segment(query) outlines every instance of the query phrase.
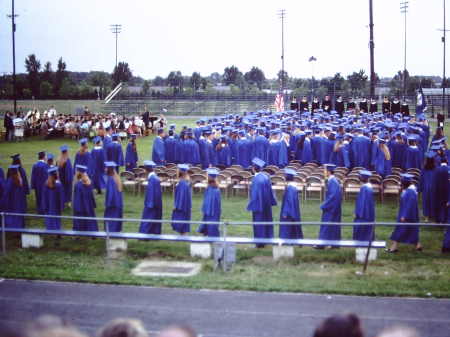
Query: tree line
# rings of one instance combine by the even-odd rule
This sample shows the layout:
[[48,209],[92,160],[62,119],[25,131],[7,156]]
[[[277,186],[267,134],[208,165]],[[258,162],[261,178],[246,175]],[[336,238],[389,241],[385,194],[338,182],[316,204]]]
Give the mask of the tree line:
[[[284,76],[285,89],[292,90],[292,94],[298,96],[314,94],[322,96],[328,93],[350,96],[360,96],[367,95],[369,84],[368,76],[363,69],[344,76],[338,72],[333,76],[320,79],[313,78],[300,78],[292,77],[286,72],[279,71],[276,78],[268,79],[260,68],[254,66],[246,72],[242,72],[235,64],[225,68],[222,73],[216,72],[204,77],[198,72],[194,72],[190,75],[184,75],[179,71],[171,71],[166,77],[158,76],[152,79],[145,79],[133,75],[128,63],[120,61],[111,73],[102,71],[80,72],[72,72],[67,70],[66,62],[60,57],[54,72],[51,62],[47,61],[42,67],[36,55],[32,54],[25,59],[26,74],[17,74],[16,79],[16,98],[21,99],[102,99],[120,82],[125,82],[129,86],[120,92],[122,96],[184,97],[201,96],[266,96],[279,89]],[[399,71],[390,79],[381,79],[376,75],[377,85],[389,88],[389,96],[403,96],[403,79],[406,84],[406,96],[414,95],[417,88],[432,88],[436,86],[435,79],[425,76],[410,76],[408,72]],[[13,98],[13,83],[11,75],[2,75],[0,79],[0,98]]]

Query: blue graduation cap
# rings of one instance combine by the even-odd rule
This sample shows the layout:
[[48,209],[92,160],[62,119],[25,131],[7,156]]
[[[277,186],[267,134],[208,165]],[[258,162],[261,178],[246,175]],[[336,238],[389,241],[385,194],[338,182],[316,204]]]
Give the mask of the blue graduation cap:
[[156,163],[154,161],[150,160],[144,160],[143,163],[144,166],[147,167],[156,167]]
[[370,171],[366,170],[360,170],[359,173],[360,176],[364,177],[368,177],[372,176],[372,173]]
[[95,143],[96,144],[100,142],[101,142],[101,137],[97,136],[93,139],[94,144]]
[[21,155],[19,154],[15,154],[9,157],[12,158],[10,159],[16,160],[20,159]]
[[187,164],[178,164],[177,166],[180,171],[184,171],[184,172],[188,170],[189,170],[189,165]]
[[82,145],[83,145],[87,144],[88,140],[87,138],[83,138],[79,140],[79,144]]
[[408,141],[415,141],[416,139],[417,138],[412,135],[409,135],[407,138]]
[[210,168],[206,170],[208,175],[214,178],[218,176],[217,175],[219,174],[219,171],[216,169],[214,168]]
[[405,174],[400,174],[402,180],[409,182],[410,181],[414,178],[414,176],[408,173],[403,173]]
[[439,145],[433,144],[430,148],[430,150],[437,151],[441,149],[442,148],[441,145]]
[[47,171],[48,174],[56,174],[58,170],[58,167],[57,166],[54,166],[50,167]]
[[238,133],[240,136],[244,136],[245,134],[245,130],[239,130]]
[[76,169],[78,172],[85,173],[87,170],[87,166],[81,165],[76,165]]
[[117,167],[117,164],[115,162],[111,161],[107,161],[104,163],[106,168],[107,166],[108,168],[112,167],[113,168]]
[[336,165],[334,164],[328,163],[330,164],[324,164],[325,168],[329,171],[332,172],[336,169]]
[[176,125],[174,124],[170,124],[169,129],[175,129],[176,127]]
[[113,140],[117,140],[119,136],[117,133],[113,133],[115,134],[111,134],[113,135],[111,136]]
[[426,158],[433,158],[437,155],[433,152],[431,151],[427,151],[429,152],[425,152],[427,153],[425,154]]
[[255,157],[254,159],[253,157],[252,164],[255,166],[262,168],[264,167],[266,163],[262,160],[259,158]]
[[298,173],[294,170],[290,168],[285,168],[284,171],[285,175],[288,176],[296,176],[297,174]]
[[51,160],[54,159],[54,155],[52,153],[48,153],[47,156],[47,160]]
[[68,145],[62,145],[60,148],[61,153],[62,152],[64,152],[68,151],[69,148]]

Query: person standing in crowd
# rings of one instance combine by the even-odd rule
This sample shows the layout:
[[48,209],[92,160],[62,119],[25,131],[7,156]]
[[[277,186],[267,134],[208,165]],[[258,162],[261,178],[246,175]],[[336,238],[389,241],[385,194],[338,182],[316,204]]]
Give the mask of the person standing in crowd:
[[[285,168],[284,171],[287,184],[283,197],[283,199],[280,211],[280,222],[300,222],[301,218],[299,196],[299,192],[294,182],[294,178],[296,175],[296,171],[289,168]],[[301,225],[280,225],[279,232],[279,237],[283,239],[303,239],[303,234]]]
[[342,118],[345,110],[343,99],[341,95],[339,95],[336,100],[335,105],[335,110],[338,114],[340,118]]
[[205,130],[199,140],[199,150],[201,165],[204,170],[214,165],[214,158],[215,156],[213,144],[211,138],[212,138],[212,134],[210,130]]
[[332,109],[332,102],[329,95],[328,96],[327,94],[322,102],[321,107],[325,113],[326,112],[329,113]]
[[371,98],[370,103],[369,112],[373,114],[374,113],[378,112],[378,106],[377,102],[375,98]]
[[128,143],[126,148],[125,163],[125,167],[126,171],[132,171],[132,169],[136,168],[139,159],[138,158],[138,154],[136,140],[136,134],[131,134],[129,143]]
[[73,170],[71,162],[68,151],[69,147],[66,145],[62,145],[60,148],[61,153],[57,161],[58,171],[58,175],[62,184],[64,193],[64,205],[68,204],[69,208],[72,200],[72,192],[73,174]]
[[35,193],[36,205],[36,209],[39,214],[44,214],[41,201],[43,200],[41,199],[42,193],[42,189],[48,177],[47,171],[49,167],[45,160],[46,154],[44,151],[38,152],[38,161],[33,165],[31,175],[31,189],[34,189]]
[[419,188],[419,190],[422,194],[422,213],[425,218],[425,222],[427,222],[431,219],[434,219],[435,209],[434,210],[435,201],[434,203],[435,193],[435,170],[435,160],[434,158],[435,154],[430,151],[426,153],[426,158],[424,167],[421,173]]
[[[201,210],[203,215],[202,221],[207,222],[219,222],[221,215],[221,194],[216,179],[219,173],[217,169],[211,168],[207,170],[208,178],[208,186],[205,191]],[[197,232],[201,233],[206,236],[213,237],[220,237],[219,225],[215,224],[201,224],[197,230]]]
[[404,99],[402,103],[401,102],[400,113],[404,116],[402,117],[408,116],[410,115],[409,108],[409,106],[405,99]]
[[359,103],[359,108],[360,112],[368,112],[368,103],[366,98],[364,97],[363,96]]
[[269,141],[264,135],[265,129],[261,127],[257,129],[257,134],[254,140],[253,145],[252,158],[257,157],[257,158],[261,158],[262,160],[267,162],[267,157],[269,146]]
[[[407,173],[401,175],[402,193],[401,191],[400,202],[397,218],[397,222],[402,223],[419,223],[418,198],[416,188],[412,182],[413,176]],[[392,253],[398,252],[398,243],[404,243],[415,245],[416,251],[422,251],[422,247],[419,240],[419,226],[413,225],[397,225],[390,237],[392,244],[390,248],[386,249],[387,252]]]
[[104,162],[106,161],[105,152],[101,144],[101,138],[97,136],[93,140],[95,145],[91,152],[91,159],[88,167],[88,171],[90,176],[92,180],[92,187],[97,190],[97,194],[102,194],[102,191],[105,187],[105,179],[104,175],[105,171],[105,167]]
[[405,162],[406,154],[408,146],[404,141],[401,132],[395,132],[394,135],[394,139],[390,142],[390,146],[392,163],[392,167],[398,167],[404,169],[405,169]]
[[346,106],[346,111],[353,111],[351,112],[355,111],[356,107],[356,103],[354,101],[352,97],[349,97]]
[[[190,165],[184,164],[178,164],[179,177],[179,181],[176,186],[175,190],[174,199],[174,207],[172,213],[172,220],[179,221],[190,221],[191,217],[192,199],[191,185],[190,184],[188,170]],[[172,226],[173,230],[183,235],[186,233],[190,232],[190,223],[184,223],[172,222]]]
[[391,104],[387,96],[384,96],[384,98],[382,104],[382,110],[383,114],[388,115],[391,113]]
[[[354,218],[354,223],[370,223],[375,221],[375,205],[373,195],[373,189],[371,184],[369,180],[372,175],[370,171],[365,170],[361,170],[359,173],[359,177],[362,184],[357,198],[355,203]],[[353,228],[353,240],[362,241],[371,241],[375,239],[374,226],[368,225],[355,225]]]
[[200,164],[200,157],[199,146],[197,142],[195,141],[192,130],[187,130],[186,134],[186,138],[182,145],[182,149],[184,157],[184,162],[191,165],[196,165]]
[[294,96],[292,99],[291,103],[290,104],[290,110],[298,112],[299,110],[299,103],[297,102],[297,98]]
[[[73,217],[96,217],[96,211],[95,213],[96,204],[93,192],[93,187],[90,179],[87,173],[88,167],[81,165],[76,165],[76,181],[74,186],[73,201]],[[73,219],[73,231],[98,231],[98,225],[96,220],[86,219],[87,220]]]
[[162,220],[162,210],[163,208],[161,187],[159,178],[154,171],[155,166],[156,168],[156,162],[147,160],[143,162],[145,169],[148,174],[146,190],[145,192],[144,207],[142,214],[142,221],[140,225],[139,232],[145,234],[161,234],[161,229],[162,225],[160,222],[156,222],[144,221],[145,220]]
[[[253,167],[255,174],[252,179],[250,195],[250,199],[247,206],[247,211],[252,211],[253,229],[255,238],[273,238],[273,224],[269,225],[264,225],[258,223],[260,222],[273,222],[272,211],[272,206],[278,205],[274,195],[270,179],[266,173],[261,172],[266,163],[259,158],[254,158],[252,161]],[[256,248],[263,248],[264,244],[257,244]]]
[[[114,218],[121,219],[123,216],[123,205],[122,184],[120,178],[116,169],[118,163],[107,161],[105,165],[107,172],[106,189],[104,218]],[[109,232],[120,232],[122,229],[122,221],[106,220],[105,222],[105,226]]]
[[[231,150],[227,140],[227,136],[221,136],[220,141],[217,145],[216,147],[217,155],[218,165],[221,165],[225,167],[228,167],[232,165],[231,154]],[[264,136],[263,138],[267,140]]]
[[176,163],[177,161],[177,145],[178,141],[175,136],[173,128],[168,131],[168,135],[169,136],[164,139],[164,143],[165,151],[164,149],[165,154],[165,158],[167,163]]
[[25,193],[27,196],[30,192],[30,187],[28,181],[27,175],[25,170],[22,165],[21,160],[21,156],[20,154],[16,154],[11,156],[12,160],[12,165],[18,165],[18,171],[21,177],[23,187],[24,187]]
[[447,220],[447,211],[446,206],[448,202],[449,186],[449,182],[448,165],[447,160],[444,156],[441,160],[440,165],[435,169],[434,174],[434,198],[433,202],[434,208],[434,216],[435,222],[440,223],[445,223]]
[[395,116],[396,114],[400,113],[401,105],[399,99],[396,97],[395,96],[391,104],[390,108],[391,114]]
[[[325,164],[325,175],[327,179],[327,187],[325,199],[321,206],[322,213],[321,222],[341,222],[341,215],[342,189],[340,183],[334,175],[334,171],[337,165],[331,164]],[[338,225],[320,225],[319,238],[321,240],[341,240],[341,227]],[[318,246],[314,248],[323,248],[325,247]]]
[[302,100],[300,101],[299,110],[301,112],[308,112],[309,110],[309,103],[306,96],[303,96]]
[[156,136],[153,143],[152,154],[152,160],[157,164],[155,165],[161,166],[165,165],[166,161],[165,151],[165,147],[163,138],[165,137],[164,129],[160,128],[159,128],[157,132],[157,138]]
[[106,161],[116,163],[115,169],[118,173],[121,166],[124,166],[124,158],[123,153],[122,146],[119,140],[119,135],[117,134],[113,134],[112,137],[112,142],[109,143],[106,147],[105,153],[106,157]]
[[239,130],[238,134],[239,136],[236,145],[237,158],[236,159],[237,164],[242,166],[246,170],[251,164],[252,147],[252,143],[246,136],[245,130]]
[[390,151],[386,143],[385,139],[381,138],[379,139],[378,140],[378,146],[376,149],[374,167],[375,165],[375,171],[384,178],[389,175],[391,174],[392,166],[391,156]]
[[313,113],[320,109],[320,103],[318,97],[314,97],[311,105],[311,112],[313,112]]
[[[27,213],[27,202],[25,185],[19,172],[20,166],[21,165],[15,164],[9,166],[7,177],[3,194],[0,204],[0,210],[5,212],[14,213]],[[25,228],[25,220],[23,216],[5,215],[4,219],[6,228]]]
[[[446,227],[443,240],[441,252],[443,253],[441,254],[446,254],[450,253],[450,227]],[[447,205],[447,224],[449,224],[450,222],[450,191],[449,189],[449,193]],[[450,175],[450,170],[449,173]]]
[[78,152],[76,153],[73,166],[76,167],[76,165],[89,166],[89,164],[91,160],[91,154],[88,149],[88,138],[84,138],[79,140],[80,148]]
[[5,141],[12,141],[14,133],[14,125],[12,116],[10,111],[7,111],[4,116],[4,128],[6,132],[5,135]]
[[[42,188],[42,206],[43,214],[47,215],[51,215],[60,216],[64,208],[64,193],[62,185],[57,176],[58,172],[58,168],[56,166],[54,167],[48,168],[48,177]],[[61,218],[53,218],[45,217],[45,224],[47,230],[61,230]]]
[[419,149],[416,142],[416,138],[414,136],[410,136],[407,138],[408,144],[408,146],[406,150],[405,157],[405,169],[416,168],[420,170],[422,166],[420,150]]

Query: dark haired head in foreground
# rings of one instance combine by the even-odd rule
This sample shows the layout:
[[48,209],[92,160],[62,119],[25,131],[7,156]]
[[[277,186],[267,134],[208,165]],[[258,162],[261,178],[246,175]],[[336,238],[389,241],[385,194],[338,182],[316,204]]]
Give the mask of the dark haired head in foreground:
[[364,337],[360,323],[359,319],[356,315],[352,314],[348,314],[346,315],[335,315],[328,318],[323,321],[316,329],[314,333],[313,337]]

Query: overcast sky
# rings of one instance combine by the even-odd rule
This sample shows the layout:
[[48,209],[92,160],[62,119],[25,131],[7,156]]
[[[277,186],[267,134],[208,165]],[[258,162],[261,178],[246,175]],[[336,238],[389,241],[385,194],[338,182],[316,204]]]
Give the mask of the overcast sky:
[[[230,0],[193,0],[189,1],[159,0],[16,0],[17,25],[16,40],[16,64],[18,72],[25,72],[24,61],[27,55],[35,53],[42,65],[49,60],[55,70],[58,58],[62,56],[71,71],[101,70],[111,72],[115,63],[115,41],[108,25],[115,23],[122,24],[122,32],[119,36],[118,59],[129,63],[134,75],[150,78],[160,75],[166,77],[171,70],[180,70],[185,76],[197,71],[205,76],[216,71],[222,74],[225,67],[235,65],[244,73],[254,66],[260,67],[268,78],[273,78],[281,67],[281,23],[276,12],[283,7],[287,12],[285,24],[285,68],[289,75],[297,77],[330,76],[338,72],[345,76],[362,68],[369,72],[368,24],[369,20],[369,0],[280,0],[276,1]],[[409,10],[407,18],[407,69],[414,75],[442,75],[442,33],[437,30],[443,26],[443,0],[409,0]],[[404,37],[404,20],[400,10],[400,0],[374,0],[375,70],[381,77],[394,75],[398,69],[403,69]],[[0,73],[12,73],[11,25],[7,15],[11,10],[11,0],[1,0],[0,5]],[[317,58],[313,69],[307,59],[313,55]]]

